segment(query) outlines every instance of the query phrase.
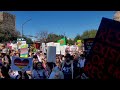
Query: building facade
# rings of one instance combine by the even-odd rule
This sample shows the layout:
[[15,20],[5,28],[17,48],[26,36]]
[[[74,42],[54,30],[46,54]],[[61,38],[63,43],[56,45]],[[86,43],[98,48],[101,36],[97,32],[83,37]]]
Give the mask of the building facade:
[[16,26],[15,23],[16,19],[15,15],[9,14],[11,13],[4,12],[0,12],[0,28],[2,28],[4,30],[15,30],[16,29],[15,26]]
[[120,21],[120,11],[116,11],[114,15],[114,18],[113,19],[117,21]]

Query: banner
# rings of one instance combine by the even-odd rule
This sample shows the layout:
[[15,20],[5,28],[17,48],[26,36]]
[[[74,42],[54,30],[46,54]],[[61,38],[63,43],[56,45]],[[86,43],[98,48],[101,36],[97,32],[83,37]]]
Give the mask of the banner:
[[64,38],[61,39],[56,42],[60,43],[60,45],[66,45],[66,39]]
[[32,62],[33,58],[22,58],[16,57],[12,57],[11,69],[13,70],[22,71],[30,71],[32,67]]
[[104,80],[109,79],[120,79],[120,22],[115,21],[111,19],[104,18],[103,17],[97,33],[92,47],[90,51],[90,53],[84,69],[85,73],[89,76],[90,79],[96,79],[94,80],[100,79]]
[[55,64],[56,58],[56,47],[54,46],[48,46],[47,49],[47,62],[54,62]]
[[94,38],[87,38],[89,39],[84,39],[84,47],[86,52],[86,56],[90,54],[89,53],[93,44]]

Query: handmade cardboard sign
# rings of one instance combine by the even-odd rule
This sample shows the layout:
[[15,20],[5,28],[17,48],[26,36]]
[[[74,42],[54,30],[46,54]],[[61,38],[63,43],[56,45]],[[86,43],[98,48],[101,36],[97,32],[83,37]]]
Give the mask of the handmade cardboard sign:
[[30,71],[30,70],[32,67],[32,60],[34,59],[30,58],[22,58],[16,57],[12,57],[12,61],[11,68],[12,70],[23,71]]
[[84,45],[86,53],[86,56],[90,54],[89,53],[93,44],[94,40],[94,38],[86,38],[88,39],[84,39]]
[[56,47],[54,46],[48,46],[47,49],[47,62],[54,62],[55,64],[56,58]]
[[109,79],[120,79],[120,22],[105,18],[102,18],[102,20],[97,33],[92,47],[89,54],[87,58],[88,58],[84,69],[85,73],[87,74],[90,79],[96,79],[94,80],[100,79],[104,80]]

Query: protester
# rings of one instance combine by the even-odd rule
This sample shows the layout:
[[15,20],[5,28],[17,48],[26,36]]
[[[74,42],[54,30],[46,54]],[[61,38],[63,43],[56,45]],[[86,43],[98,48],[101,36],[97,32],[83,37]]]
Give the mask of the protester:
[[47,78],[48,79],[52,71],[51,71],[50,67],[49,67],[47,62],[46,61],[45,68],[44,67]]
[[80,74],[80,70],[79,59],[79,54],[76,53],[72,56],[74,57],[73,60],[74,58],[73,63],[74,69],[73,67],[74,73],[74,79]]
[[84,67],[85,61],[85,57],[82,53],[80,56],[79,64],[80,68],[80,74],[81,76],[83,72],[84,74]]
[[35,79],[46,79],[47,76],[41,62],[37,62],[39,63],[36,63],[36,67],[35,68],[32,72],[32,78]]
[[39,61],[37,55],[34,55],[33,58],[33,70],[36,66],[36,63],[40,62]]
[[9,75],[11,79],[17,79],[15,78],[19,75],[18,71],[15,71],[10,69],[9,71]]
[[1,72],[4,78],[9,79],[10,79],[10,77],[8,73],[10,68],[10,60],[11,62],[10,58],[8,59],[9,56],[6,55],[6,53],[2,53],[2,65]]
[[[12,57],[20,57],[20,49],[11,49],[7,50],[5,45],[1,46],[3,47],[0,47],[1,51],[0,56],[2,59],[2,65],[0,62],[0,78],[3,79],[82,79],[86,78],[83,69],[86,61],[83,55],[79,56],[81,53],[80,54],[76,52],[72,52],[70,56],[69,52],[70,53],[69,49],[65,54],[66,55],[56,54],[56,58],[55,62],[51,62],[47,61],[47,53],[44,53],[40,50],[32,50],[35,49],[30,47],[28,51],[28,58],[33,58],[32,63],[33,65],[29,67],[32,68],[28,71],[22,71],[12,70],[11,65],[13,64]],[[19,64],[21,63],[20,61]]]
[[54,67],[50,75],[49,79],[64,79],[64,75],[62,71],[61,71],[59,66],[55,66],[57,67]]
[[15,79],[30,79],[29,75],[25,72],[27,71],[18,71],[18,74]]
[[64,75],[64,79],[73,79],[73,61],[72,63],[70,54],[66,54],[65,59],[65,61],[62,65],[62,71]]

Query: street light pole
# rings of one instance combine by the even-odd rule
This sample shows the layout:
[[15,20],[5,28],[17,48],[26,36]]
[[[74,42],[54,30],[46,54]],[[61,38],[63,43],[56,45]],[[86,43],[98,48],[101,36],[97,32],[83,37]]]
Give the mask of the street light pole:
[[22,38],[23,36],[23,27],[26,23],[30,21],[32,19],[28,19],[27,21],[22,24]]

